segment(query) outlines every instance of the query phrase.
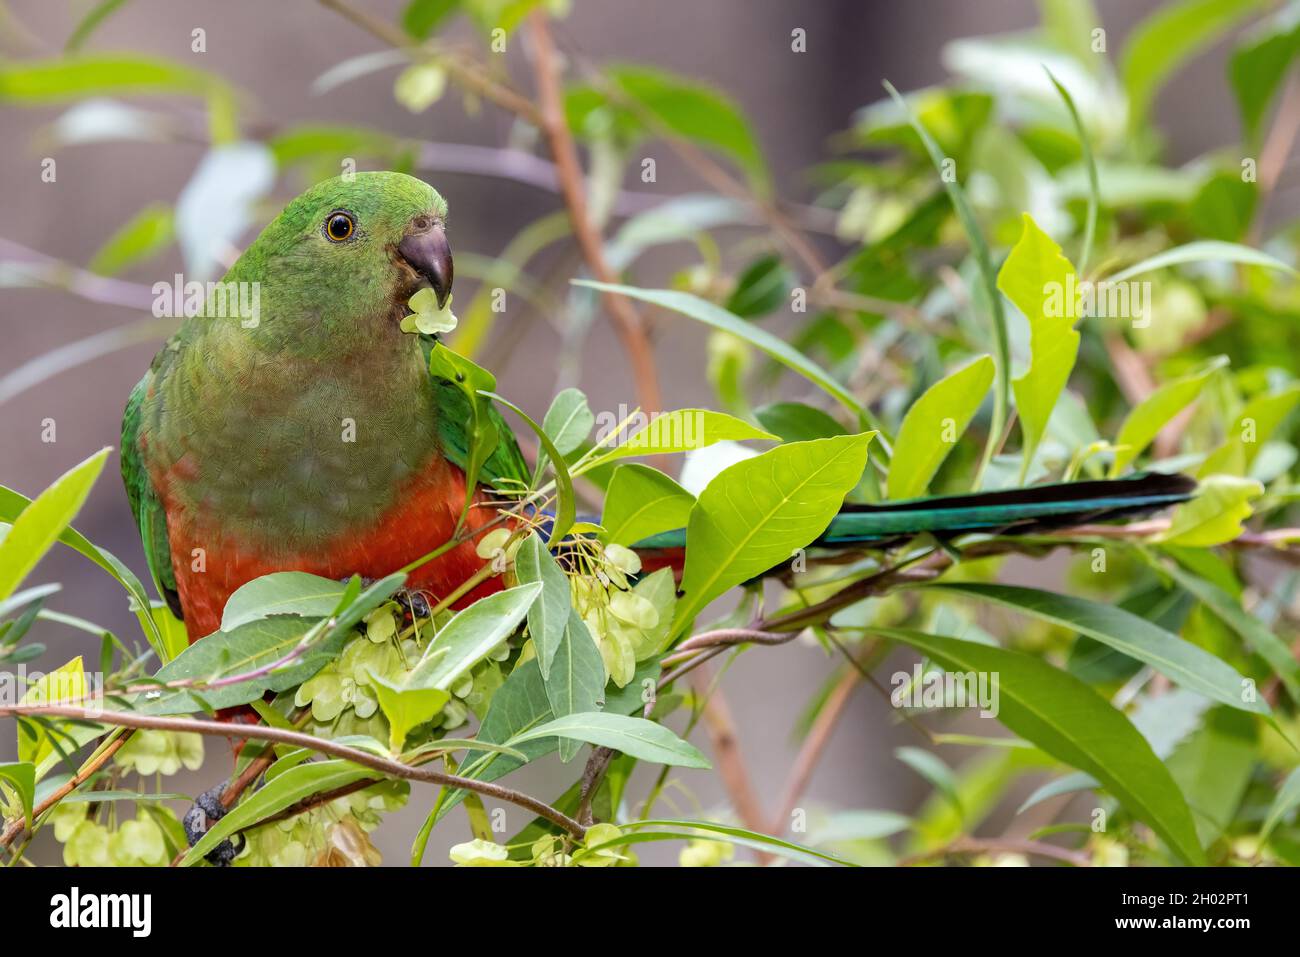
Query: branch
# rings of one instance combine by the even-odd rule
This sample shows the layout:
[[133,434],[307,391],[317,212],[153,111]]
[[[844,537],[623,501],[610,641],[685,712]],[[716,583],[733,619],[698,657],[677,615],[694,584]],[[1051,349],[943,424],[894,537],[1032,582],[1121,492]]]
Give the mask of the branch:
[[[80,768],[76,774],[33,808],[32,820],[35,826],[35,820],[96,774],[119,749],[124,745],[131,735],[129,731],[103,747],[101,751],[94,755]],[[6,827],[0,837],[0,847],[9,847],[12,843],[25,829],[25,817],[20,817]]]
[[435,784],[439,786],[473,791],[526,809],[556,824],[580,840],[587,830],[576,821],[544,802],[507,787],[443,772],[430,768],[413,766],[301,732],[258,725],[242,725],[203,719],[152,716],[57,705],[18,705],[0,706],[0,717],[30,715],[65,718],[127,727],[198,733],[210,736],[251,739],[286,744],[341,758],[389,776]]
[[[564,115],[558,70],[546,12],[536,9],[530,16],[534,50],[534,70],[541,106],[540,124],[554,159],[562,193],[579,247],[593,275],[601,282],[615,283],[618,279],[605,260],[602,241],[588,215],[581,168],[578,161],[577,151]],[[603,293],[602,297],[631,360],[637,385],[638,401],[646,415],[661,411],[662,402],[653,352],[641,317],[626,298],[612,293]]]
[[1014,853],[1049,858],[1081,867],[1091,866],[1091,859],[1086,853],[1063,848],[1043,842],[1024,839],[959,837],[939,848],[910,856],[899,861],[899,866],[910,866],[930,860],[956,854],[995,853]]
[[[474,62],[462,59],[451,53],[443,51],[438,54],[438,61],[458,85],[509,111],[535,126],[540,126],[540,119],[536,107],[526,98],[509,86],[492,78]],[[422,47],[399,28],[363,10],[358,9],[343,0],[319,0],[322,5],[338,13],[358,27],[390,46],[418,55]]]

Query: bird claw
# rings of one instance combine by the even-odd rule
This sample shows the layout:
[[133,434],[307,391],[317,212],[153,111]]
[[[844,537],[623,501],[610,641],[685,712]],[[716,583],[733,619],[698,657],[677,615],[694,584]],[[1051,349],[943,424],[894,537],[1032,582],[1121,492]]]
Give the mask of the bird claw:
[[[431,608],[427,598],[419,591],[402,590],[393,596],[393,600],[399,604],[403,609],[407,620],[429,617]],[[363,588],[367,588],[378,580],[364,576],[359,576]],[[351,576],[339,580],[346,585],[351,580]]]
[[[220,799],[228,784],[223,782],[197,796],[194,803],[182,818],[182,824],[190,846],[195,846],[212,825],[225,816],[229,812]],[[244,848],[244,839],[240,836],[238,847],[229,839],[223,840],[211,851],[204,858],[215,866],[229,866]]]

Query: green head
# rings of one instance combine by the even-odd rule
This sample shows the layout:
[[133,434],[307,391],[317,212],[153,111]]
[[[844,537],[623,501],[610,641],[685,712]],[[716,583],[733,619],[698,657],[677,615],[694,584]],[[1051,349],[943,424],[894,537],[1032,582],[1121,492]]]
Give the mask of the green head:
[[276,352],[336,354],[377,345],[377,339],[401,344],[399,322],[407,314],[406,301],[420,288],[432,288],[441,304],[449,296],[453,277],[452,259],[446,236],[446,203],[431,186],[413,177],[395,172],[370,172],[332,179],[315,185],[292,201],[264,230],[225,277],[225,282],[259,282],[259,319],[240,330],[254,347]]

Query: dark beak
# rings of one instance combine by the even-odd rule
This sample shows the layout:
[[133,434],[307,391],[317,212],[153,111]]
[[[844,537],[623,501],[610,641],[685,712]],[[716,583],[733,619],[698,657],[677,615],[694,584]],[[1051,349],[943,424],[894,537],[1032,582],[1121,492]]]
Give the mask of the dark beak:
[[442,226],[435,225],[427,229],[409,234],[400,241],[397,251],[411,268],[430,283],[440,308],[444,307],[451,292],[454,273],[451,251]]

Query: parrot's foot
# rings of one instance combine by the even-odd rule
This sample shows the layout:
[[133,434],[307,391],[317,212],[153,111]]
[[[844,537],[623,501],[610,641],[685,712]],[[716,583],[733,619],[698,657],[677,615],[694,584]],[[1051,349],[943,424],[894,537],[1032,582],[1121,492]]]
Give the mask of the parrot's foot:
[[[405,590],[405,589],[393,596],[393,600],[403,608],[407,622],[415,618],[429,618],[431,607],[427,598],[422,592]],[[366,588],[378,580],[360,575],[362,587]],[[345,584],[350,581],[350,577],[339,580]]]
[[[225,816],[228,810],[220,799],[228,785],[224,782],[197,796],[194,804],[184,815],[182,823],[191,848],[198,842],[213,824]],[[229,839],[224,840],[205,856],[207,861],[215,866],[229,866],[243,849],[244,841],[241,835],[238,847]]]

